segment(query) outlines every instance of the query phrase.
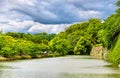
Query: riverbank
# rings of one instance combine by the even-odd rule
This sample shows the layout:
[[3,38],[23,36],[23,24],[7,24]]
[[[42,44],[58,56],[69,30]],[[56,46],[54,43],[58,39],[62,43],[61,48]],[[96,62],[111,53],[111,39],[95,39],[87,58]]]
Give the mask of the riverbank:
[[[1,61],[14,61],[14,60],[39,59],[39,58],[61,57],[62,55],[59,54],[36,55],[35,57],[33,57],[29,55],[15,56],[14,57],[9,57],[10,58],[2,57],[2,56],[0,56],[0,63]],[[102,58],[96,58],[97,57],[91,56],[89,57],[90,59],[102,59],[102,60],[106,60]],[[120,64],[117,65],[114,65],[114,64],[112,65],[113,67],[119,67],[120,68]],[[72,55],[72,56],[76,56],[76,55]],[[77,55],[77,56],[81,56],[81,55]],[[86,56],[82,55],[82,56],[84,56],[84,57],[87,56],[85,55]],[[82,59],[83,57],[81,57]],[[91,58],[90,57],[91,57]],[[109,62],[109,61],[108,61]]]
[[63,55],[57,54],[49,54],[47,55],[37,55],[34,57],[33,57],[29,55],[16,56],[7,58],[7,57],[0,56],[0,61],[9,61],[18,60],[31,59],[40,58],[44,58],[55,57],[59,57]]

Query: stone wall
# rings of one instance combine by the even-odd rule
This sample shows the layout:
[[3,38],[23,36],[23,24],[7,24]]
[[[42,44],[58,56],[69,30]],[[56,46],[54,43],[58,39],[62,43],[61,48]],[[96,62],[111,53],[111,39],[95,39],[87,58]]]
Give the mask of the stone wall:
[[93,58],[106,59],[107,59],[108,52],[106,52],[108,51],[104,49],[103,46],[94,46],[91,51],[90,54]]

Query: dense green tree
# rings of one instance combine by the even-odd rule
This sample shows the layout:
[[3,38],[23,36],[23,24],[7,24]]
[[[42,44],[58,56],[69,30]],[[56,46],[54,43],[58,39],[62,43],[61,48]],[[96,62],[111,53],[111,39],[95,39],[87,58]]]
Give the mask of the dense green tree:
[[65,31],[67,40],[70,42],[71,48],[70,50],[70,54],[74,54],[74,48],[78,41],[79,41],[81,35],[82,36],[86,35],[86,33],[88,26],[89,23],[87,22],[84,22],[80,23],[74,24],[67,28],[66,29]]
[[2,48],[1,47],[0,55],[7,57],[11,57],[15,55],[16,54],[14,50],[16,42],[17,42],[13,37],[9,36],[3,36],[4,41],[3,44],[4,44]]
[[91,41],[89,36],[85,36],[87,37],[83,36],[85,37],[81,36],[74,49],[74,53],[77,54],[86,55],[87,53],[87,56],[90,52],[92,47]]
[[5,57],[9,57],[12,58],[10,57],[21,56],[28,56],[28,55],[33,57],[37,57],[37,56],[42,54],[42,52],[47,51],[48,51],[49,47],[48,46],[48,42],[56,36],[56,34],[48,34],[44,32],[42,33],[34,34],[26,33],[28,34],[16,32],[8,32],[4,34],[1,34],[0,37],[0,55]]
[[120,23],[119,25],[120,16],[116,15],[118,14],[115,14],[111,15],[104,23],[105,28],[106,27],[103,34],[104,35],[104,39],[105,45],[108,49],[113,48],[114,48],[114,46],[118,38],[120,31]]
[[56,41],[54,40],[56,39],[52,40],[49,44],[50,48],[53,52],[57,52],[61,55],[65,55],[68,54],[69,50],[71,47],[69,43],[66,39],[60,39]]
[[[60,32],[56,37],[51,40],[52,46],[53,46],[52,49],[53,51],[57,51],[56,46],[58,45],[60,49],[60,45],[58,43],[59,40],[67,40],[69,43],[71,47],[70,47],[69,51],[67,50],[65,51],[68,51],[68,54],[75,54],[73,53],[78,54],[76,53],[83,54],[89,54],[90,51],[92,47],[92,45],[100,44],[101,42],[101,37],[100,37],[102,33],[101,31],[102,31],[103,26],[101,20],[96,18],[93,18],[89,19],[89,21],[80,23],[74,24],[67,28],[66,29],[64,32]],[[89,46],[88,44],[89,42]]]
[[120,6],[120,0],[117,0],[116,4],[119,8]]
[[0,50],[1,50],[3,46],[4,48],[4,41],[5,41],[3,36],[0,35]]
[[92,44],[93,44],[96,45],[94,44],[99,44],[98,39],[99,41],[98,35],[97,37],[99,30],[101,30],[103,28],[102,25],[101,20],[96,18],[93,18],[89,19],[89,27],[88,25],[87,31],[89,34],[90,36],[91,34],[91,38]]
[[113,50],[110,52],[108,57],[110,61],[114,63],[115,65],[120,63],[120,35]]
[[120,58],[120,51],[119,53],[120,49],[119,50],[120,45],[119,42],[120,44],[120,36],[119,38],[120,34],[120,0],[118,0],[116,4],[118,7],[118,9],[117,9],[115,14],[110,15],[105,21],[104,24],[103,23],[105,30],[104,28],[103,37],[104,45],[109,51],[109,55],[108,56],[110,61],[116,64],[119,62]]

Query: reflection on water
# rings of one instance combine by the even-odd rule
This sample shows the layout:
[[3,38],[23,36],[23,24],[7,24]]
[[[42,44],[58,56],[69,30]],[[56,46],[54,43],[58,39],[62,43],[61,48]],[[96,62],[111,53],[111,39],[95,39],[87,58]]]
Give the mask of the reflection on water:
[[42,59],[26,60],[10,62],[1,62],[0,65],[0,78],[120,78],[120,69],[111,67],[109,65],[111,64],[102,60],[95,59],[91,59],[91,57],[87,56],[67,56],[65,57],[49,58]]

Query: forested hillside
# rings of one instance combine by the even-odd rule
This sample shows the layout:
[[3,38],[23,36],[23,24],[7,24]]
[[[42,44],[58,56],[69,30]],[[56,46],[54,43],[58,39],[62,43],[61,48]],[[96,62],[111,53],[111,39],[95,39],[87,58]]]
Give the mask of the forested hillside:
[[103,27],[100,19],[93,18],[91,19],[90,19],[86,22],[85,22],[74,24],[67,28],[66,29],[65,31],[61,32],[54,38],[49,42],[50,48],[51,48],[53,52],[58,52],[62,54],[62,55],[71,54],[81,54],[81,55],[85,54],[85,55],[90,53],[91,49],[93,45],[100,44],[101,42],[101,36],[103,31]]
[[103,25],[104,25],[105,29],[103,35],[104,33],[104,37],[103,38],[105,47],[109,50],[109,55],[108,56],[110,61],[114,63],[115,64],[116,64],[120,63],[120,0],[118,0],[116,4],[118,7],[118,8],[115,13],[116,14],[113,14],[106,19]]

